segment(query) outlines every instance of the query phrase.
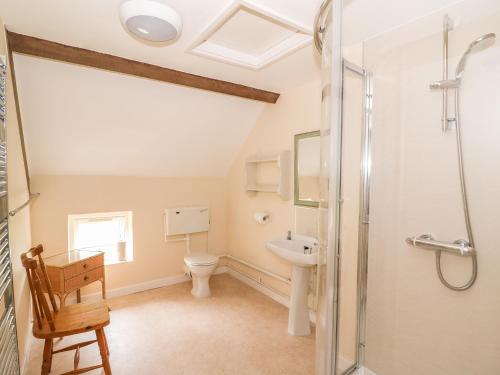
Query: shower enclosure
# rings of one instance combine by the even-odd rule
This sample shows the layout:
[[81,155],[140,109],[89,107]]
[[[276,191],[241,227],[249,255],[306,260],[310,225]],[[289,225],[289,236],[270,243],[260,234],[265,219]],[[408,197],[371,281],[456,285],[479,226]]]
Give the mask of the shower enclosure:
[[435,1],[325,0],[316,20],[316,45],[322,56],[323,100],[320,229],[319,301],[317,319],[317,374],[436,375],[472,375],[500,373],[500,280],[500,241],[497,235],[500,225],[500,53],[500,2],[492,0]]

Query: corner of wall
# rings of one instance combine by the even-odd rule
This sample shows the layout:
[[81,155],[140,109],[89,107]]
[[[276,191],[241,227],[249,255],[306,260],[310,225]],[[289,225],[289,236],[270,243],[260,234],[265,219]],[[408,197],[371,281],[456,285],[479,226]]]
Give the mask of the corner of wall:
[[[270,193],[258,193],[250,195],[245,190],[245,160],[249,155],[258,153],[267,154],[290,150],[293,155],[294,135],[296,134],[320,129],[321,113],[321,81],[311,81],[282,93],[277,103],[273,105],[267,105],[256,122],[248,137],[240,149],[229,171],[227,178],[227,245],[228,253],[258,266],[267,268],[271,271],[282,274],[287,274],[291,273],[289,264],[270,253],[265,249],[265,240],[284,233],[295,226],[293,198],[285,201],[276,194]],[[256,223],[253,219],[253,214],[258,211],[265,211],[270,213],[271,217],[270,222],[264,225]],[[290,182],[290,188],[293,192],[293,177]],[[291,171],[294,166],[290,165]]]
[[[29,209],[20,210],[14,217],[9,217],[9,237],[13,274],[13,278],[19,358],[21,365],[25,362],[30,342],[30,298],[24,269],[20,261],[20,254],[31,247],[31,222]],[[29,198],[29,191],[24,166],[24,162],[18,125],[17,111],[13,86],[12,67],[9,66],[6,87],[7,116],[6,127],[8,150],[8,205],[11,209],[24,203]],[[8,55],[6,36],[4,25],[0,20],[0,45],[1,53]]]

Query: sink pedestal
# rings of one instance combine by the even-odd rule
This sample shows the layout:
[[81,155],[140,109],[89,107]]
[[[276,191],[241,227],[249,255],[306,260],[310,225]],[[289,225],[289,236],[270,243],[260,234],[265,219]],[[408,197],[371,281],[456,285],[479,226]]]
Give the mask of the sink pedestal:
[[291,292],[289,313],[288,332],[290,335],[299,336],[309,335],[311,332],[309,318],[308,295],[310,276],[310,267],[304,267],[293,265],[292,271]]
[[295,336],[302,336],[309,335],[311,331],[309,319],[308,296],[311,269],[318,264],[318,241],[312,237],[297,235],[292,236],[288,235],[287,237],[279,237],[266,242],[266,247],[276,255],[286,260],[292,264],[291,291],[289,312],[288,333]]

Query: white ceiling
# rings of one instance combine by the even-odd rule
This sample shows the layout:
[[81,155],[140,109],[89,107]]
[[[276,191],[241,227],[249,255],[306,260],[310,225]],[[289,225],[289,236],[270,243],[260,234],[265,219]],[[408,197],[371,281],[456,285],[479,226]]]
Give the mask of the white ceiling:
[[[284,60],[279,61],[258,72],[222,63],[185,52],[199,34],[218,17],[218,15],[235,0],[160,0],[176,9],[183,17],[183,27],[181,37],[174,44],[158,46],[141,42],[127,33],[122,26],[119,18],[118,7],[123,0],[75,0],[65,1],[57,0],[0,0],[0,14],[7,27],[12,31],[71,45],[98,51],[183,71],[279,92],[319,78],[319,66],[312,45],[298,51]],[[316,10],[321,0],[251,0],[256,4],[270,9],[297,23],[312,26]]]
[[[16,55],[15,59],[31,174],[150,175],[181,176],[226,175],[238,150],[266,105],[261,103],[220,94],[61,63]],[[182,13],[184,23],[182,35],[174,45],[155,46],[142,43],[124,31],[118,18],[118,6],[122,0],[0,0],[0,15],[7,26],[12,31],[197,74],[276,91],[282,93],[297,85],[319,79],[318,59],[311,45],[259,71],[254,71],[201,57],[185,52],[195,39],[234,0],[162,0]],[[344,37],[346,44],[354,44],[433,12],[456,1],[452,0],[345,0]],[[312,27],[314,16],[321,0],[251,0],[299,24]],[[261,47],[251,45],[256,51]]]

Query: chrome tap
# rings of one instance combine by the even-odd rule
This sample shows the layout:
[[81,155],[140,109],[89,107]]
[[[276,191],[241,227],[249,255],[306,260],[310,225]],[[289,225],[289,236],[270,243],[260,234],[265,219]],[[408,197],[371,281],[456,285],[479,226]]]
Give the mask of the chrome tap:
[[292,234],[291,230],[288,230],[286,239],[289,240],[293,239],[292,238]]

